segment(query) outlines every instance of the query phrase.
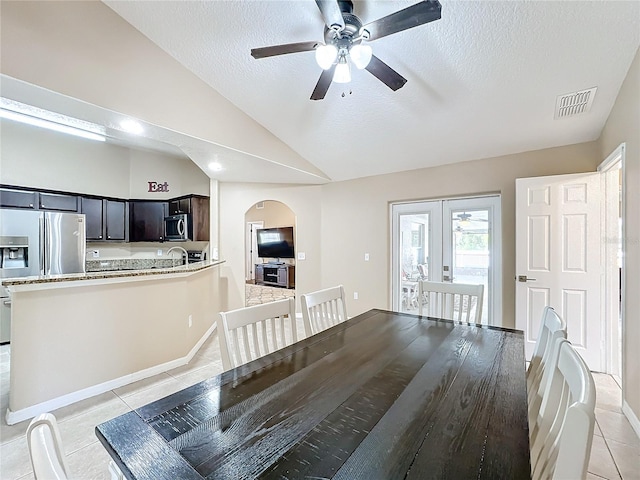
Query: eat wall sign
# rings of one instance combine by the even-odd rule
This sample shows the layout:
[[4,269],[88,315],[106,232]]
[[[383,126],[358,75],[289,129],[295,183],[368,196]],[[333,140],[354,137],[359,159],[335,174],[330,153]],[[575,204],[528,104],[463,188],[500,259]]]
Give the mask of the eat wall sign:
[[153,181],[149,181],[148,184],[148,192],[169,192],[169,186],[168,182],[161,183]]

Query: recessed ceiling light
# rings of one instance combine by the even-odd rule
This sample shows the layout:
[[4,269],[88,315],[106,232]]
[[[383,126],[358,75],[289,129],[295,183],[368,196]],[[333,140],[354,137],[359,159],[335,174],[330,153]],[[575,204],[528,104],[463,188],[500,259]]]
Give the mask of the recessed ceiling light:
[[139,135],[143,132],[143,128],[141,124],[136,121],[132,119],[126,119],[120,122],[121,128],[127,132],[134,134]]
[[212,162],[208,164],[208,168],[212,171],[221,171],[223,168],[221,164],[217,162]]

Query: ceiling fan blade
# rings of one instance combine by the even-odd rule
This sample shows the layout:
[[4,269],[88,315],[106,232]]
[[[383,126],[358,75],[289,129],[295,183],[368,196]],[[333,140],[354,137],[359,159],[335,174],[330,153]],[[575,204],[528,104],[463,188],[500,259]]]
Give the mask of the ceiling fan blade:
[[310,98],[312,100],[320,100],[324,98],[328,90],[333,78],[336,65],[334,64],[331,68],[327,70],[323,70],[315,88]]
[[320,43],[318,42],[312,41],[310,42],[303,42],[271,46],[251,49],[251,55],[257,59],[285,54],[302,52],[315,50]]
[[330,29],[338,27],[337,29],[340,30],[344,29],[345,26],[343,17],[337,0],[316,0],[316,3],[325,21],[326,26]]
[[374,55],[373,55],[366,69],[368,71],[390,88],[395,91],[404,86],[407,80],[381,60]]
[[405,30],[427,23],[437,20],[441,18],[441,6],[438,0],[426,0],[374,21],[362,27],[370,32],[369,41],[374,40]]

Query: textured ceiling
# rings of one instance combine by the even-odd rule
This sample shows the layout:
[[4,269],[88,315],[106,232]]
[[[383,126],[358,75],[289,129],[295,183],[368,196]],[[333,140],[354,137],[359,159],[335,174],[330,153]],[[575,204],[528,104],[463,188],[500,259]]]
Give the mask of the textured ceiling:
[[[599,136],[640,42],[640,1],[540,1],[442,1],[442,19],[370,43],[375,54],[409,80],[403,88],[394,93],[366,71],[353,71],[353,81],[347,85],[332,84],[324,101],[308,100],[320,73],[312,51],[256,60],[250,56],[250,48],[293,42],[323,40],[323,21],[314,1],[104,1],[108,6],[175,58],[335,181],[596,140]],[[555,96],[598,86],[591,112],[554,121]],[[356,1],[354,11],[364,24],[417,2],[412,1]]]

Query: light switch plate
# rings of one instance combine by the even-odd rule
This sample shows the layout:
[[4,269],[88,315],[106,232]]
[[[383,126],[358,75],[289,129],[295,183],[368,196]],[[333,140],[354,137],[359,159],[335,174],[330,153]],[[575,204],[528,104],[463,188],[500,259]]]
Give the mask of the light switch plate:
[[365,261],[369,261],[370,260],[370,256],[369,253],[365,253],[364,255],[364,259]]
[[297,257],[298,260],[304,260],[306,259],[306,255],[305,252],[298,252]]

